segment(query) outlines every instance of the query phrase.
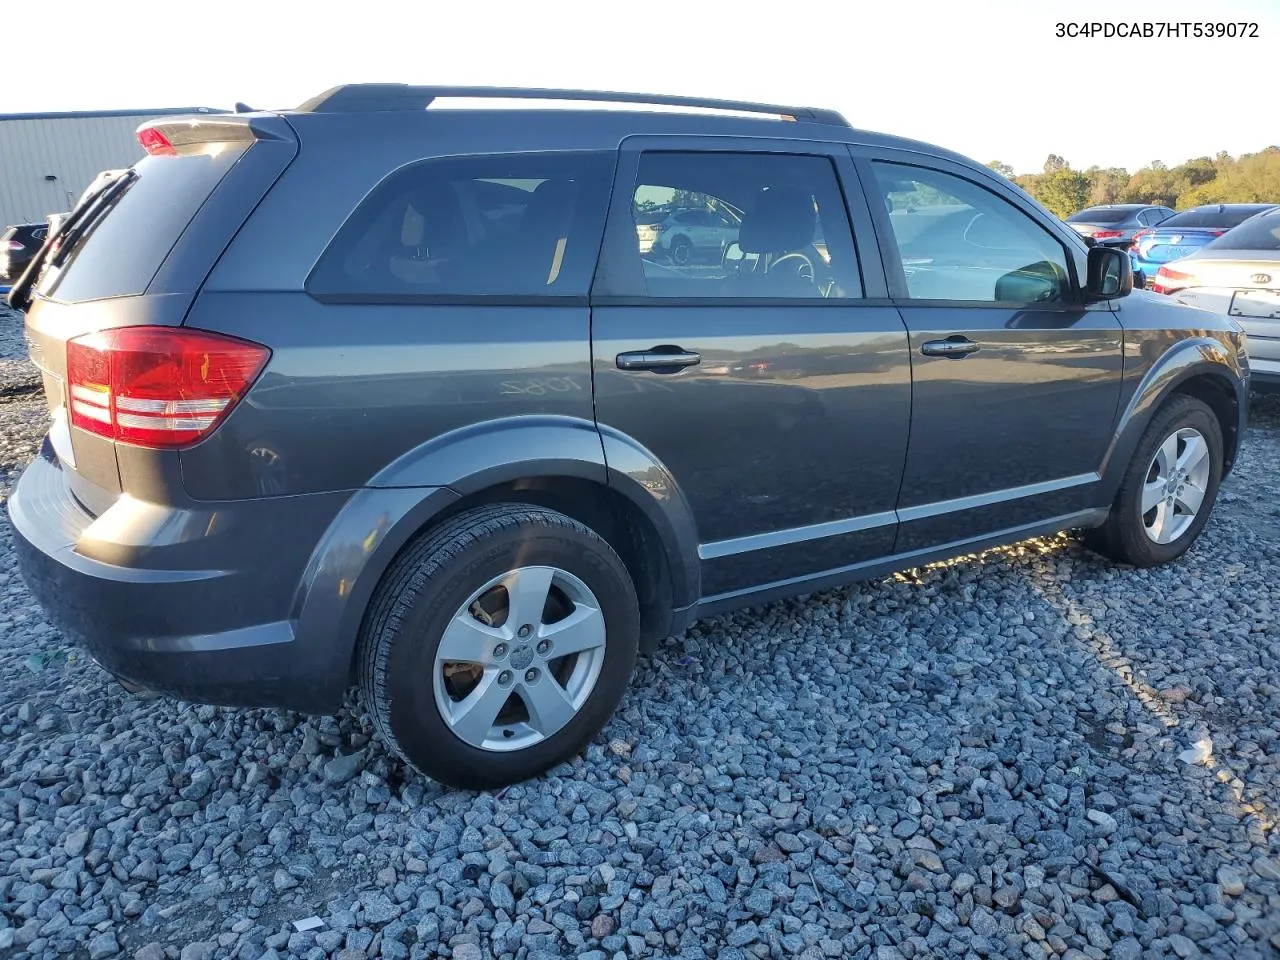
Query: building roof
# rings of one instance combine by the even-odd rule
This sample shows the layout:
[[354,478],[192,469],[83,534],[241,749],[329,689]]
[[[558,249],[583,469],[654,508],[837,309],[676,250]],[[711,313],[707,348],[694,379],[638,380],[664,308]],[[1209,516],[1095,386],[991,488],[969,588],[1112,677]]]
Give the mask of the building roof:
[[227,111],[208,107],[193,107],[175,108],[168,108],[57,112],[0,114],[0,121],[15,120],[46,120],[125,117],[144,117],[174,115],[184,115],[200,113],[222,113]]

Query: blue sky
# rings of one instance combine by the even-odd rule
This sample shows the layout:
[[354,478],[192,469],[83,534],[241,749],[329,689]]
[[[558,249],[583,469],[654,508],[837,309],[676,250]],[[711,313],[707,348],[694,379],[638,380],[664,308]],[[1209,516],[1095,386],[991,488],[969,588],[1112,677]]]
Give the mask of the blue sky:
[[[472,3],[366,0],[329,6],[316,2],[223,0],[211,5],[132,0],[124,17],[112,17],[100,0],[62,0],[52,3],[14,1],[0,24],[7,51],[26,50],[34,62],[0,87],[0,113],[200,105],[228,107],[238,99],[263,107],[291,106],[336,83],[365,81],[575,87],[689,94],[835,107],[857,126],[933,141],[983,161],[1002,159],[1020,172],[1036,171],[1051,151],[1081,168],[1094,164],[1137,167],[1156,159],[1172,164],[1220,150],[1252,153],[1280,139],[1275,121],[1280,57],[1280,0],[958,0],[875,3],[827,0],[804,3],[679,3],[486,0]],[[1058,21],[1255,21],[1259,39],[1058,39]]]

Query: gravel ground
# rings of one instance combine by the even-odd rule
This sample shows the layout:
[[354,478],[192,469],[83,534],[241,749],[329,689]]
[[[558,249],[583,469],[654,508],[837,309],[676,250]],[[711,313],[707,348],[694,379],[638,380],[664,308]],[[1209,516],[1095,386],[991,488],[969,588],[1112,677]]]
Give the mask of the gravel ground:
[[[1280,942],[1280,841],[1272,829],[1280,798],[1280,678],[1276,671],[1280,598],[1280,405],[1265,401],[1202,543],[1178,565],[1144,573],[1105,565],[1064,535],[888,579],[701,623],[642,663],[622,710],[586,756],[535,782],[490,795],[449,792],[411,775],[372,738],[370,721],[353,707],[334,720],[136,699],[121,691],[44,621],[9,563],[10,530],[0,524],[0,957],[276,958],[449,957],[868,957],[1264,957]],[[5,489],[36,448],[44,416],[10,316],[0,320],[0,481]],[[293,922],[315,916],[321,925],[299,933]]]

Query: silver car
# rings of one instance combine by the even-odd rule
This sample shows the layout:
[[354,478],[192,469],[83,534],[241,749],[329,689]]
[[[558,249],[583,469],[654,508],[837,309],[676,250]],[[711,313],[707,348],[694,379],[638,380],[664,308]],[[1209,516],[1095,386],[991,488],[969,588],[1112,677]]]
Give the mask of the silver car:
[[681,267],[697,262],[720,263],[728,246],[737,240],[741,214],[726,207],[711,209],[703,207],[689,207],[657,211],[638,219],[637,232],[641,256],[665,257],[673,264]]
[[1154,292],[1166,293],[1187,304],[1231,316],[1244,327],[1247,334],[1253,385],[1258,389],[1280,390],[1280,206],[1245,221],[1191,255],[1159,268],[1153,287]]

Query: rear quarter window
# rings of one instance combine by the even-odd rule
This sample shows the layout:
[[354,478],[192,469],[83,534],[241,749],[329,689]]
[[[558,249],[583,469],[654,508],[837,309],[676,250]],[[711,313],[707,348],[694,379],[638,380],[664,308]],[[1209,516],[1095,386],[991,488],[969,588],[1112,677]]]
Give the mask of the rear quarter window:
[[318,298],[349,302],[406,302],[490,296],[523,298],[584,297],[588,293],[602,234],[614,164],[612,152],[545,152],[428,159],[401,168],[384,179],[352,213],[316,264],[307,283],[307,291]]
[[144,158],[135,165],[136,179],[115,198],[111,205],[75,243],[59,270],[47,273],[40,283],[39,294],[64,302],[77,302],[143,294],[177,240],[228,171],[245,152],[246,146],[222,143],[198,152]]

